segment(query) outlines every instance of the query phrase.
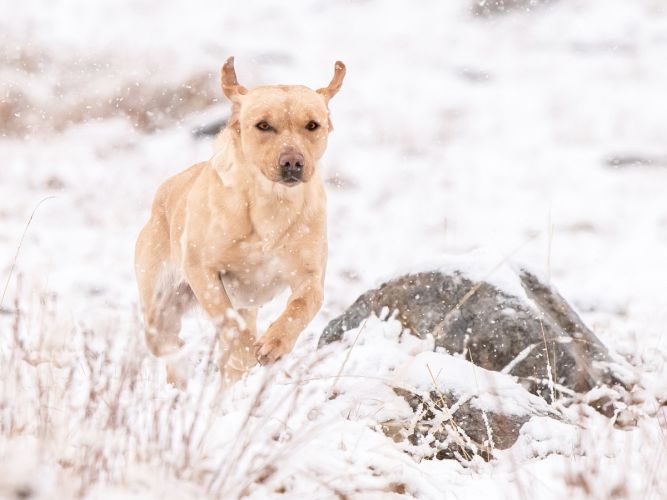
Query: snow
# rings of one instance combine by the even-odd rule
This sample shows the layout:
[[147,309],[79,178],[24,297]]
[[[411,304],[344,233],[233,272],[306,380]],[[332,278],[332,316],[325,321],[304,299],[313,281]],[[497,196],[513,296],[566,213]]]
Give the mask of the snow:
[[435,381],[439,390],[450,390],[461,399],[474,397],[473,406],[483,411],[494,411],[510,415],[528,415],[533,410],[548,412],[548,406],[544,400],[527,392],[512,377],[483,369],[467,361],[438,353],[432,352],[425,352],[416,356],[399,379],[404,380],[421,392],[432,390]]
[[512,260],[512,255],[503,255],[488,248],[479,248],[463,254],[453,254],[441,253],[423,258],[423,260],[414,261],[404,268],[394,270],[392,274],[385,279],[403,274],[422,272],[426,270],[438,270],[446,274],[457,273],[474,282],[479,281],[484,281],[510,293],[514,296],[524,300],[530,302],[516,272],[522,265]]
[[[219,492],[262,498],[283,490],[293,498],[332,497],[340,492],[355,498],[387,498],[392,488],[420,498],[551,498],[619,495],[657,498],[666,494],[667,422],[663,405],[667,400],[667,169],[664,164],[614,167],[607,163],[612,156],[666,157],[667,7],[659,0],[567,0],[484,19],[470,16],[470,2],[332,1],[224,3],[203,0],[197,3],[62,0],[5,5],[0,25],[0,266],[3,289],[19,249],[8,289],[0,305],[0,359],[5,378],[0,385],[0,495],[10,496],[28,482],[35,497],[72,496],[86,483],[88,498],[191,498]],[[330,103],[334,128],[323,165],[328,190],[329,256],[324,306],[289,357],[275,368],[256,368],[224,397],[216,391],[215,367],[208,360],[213,332],[202,314],[187,319],[184,334],[188,344],[182,361],[193,379],[183,394],[166,385],[162,362],[149,357],[141,339],[132,262],[133,246],[157,185],[166,177],[210,156],[213,141],[193,138],[191,129],[227,114],[217,81],[219,65],[234,54],[241,84],[300,83],[319,88],[330,80],[335,59],[344,61],[349,71],[342,90]],[[463,360],[432,351],[431,342],[399,334],[398,322],[373,319],[345,336],[344,344],[314,351],[319,331],[365,290],[402,272],[454,267],[518,293],[510,267],[524,264],[558,287],[607,346],[634,365],[643,387],[635,393],[637,426],[631,431],[614,429],[605,418],[580,407],[570,409],[569,424],[536,417],[525,425],[517,444],[486,465],[412,459],[376,428],[378,422],[408,417],[410,407],[390,389],[396,385],[424,391],[433,385],[426,364],[440,383],[472,395],[488,410],[498,401],[481,390],[491,379],[518,411],[538,402],[505,376],[487,373]],[[160,115],[160,97],[199,80],[205,100],[193,102],[196,113]],[[155,129],[151,134],[124,105],[140,89],[142,101],[153,103]],[[265,327],[280,309],[280,299],[261,314]],[[278,469],[263,483],[251,483],[268,464]],[[135,386],[128,386],[122,373],[139,375]],[[108,417],[117,400],[117,425]]]

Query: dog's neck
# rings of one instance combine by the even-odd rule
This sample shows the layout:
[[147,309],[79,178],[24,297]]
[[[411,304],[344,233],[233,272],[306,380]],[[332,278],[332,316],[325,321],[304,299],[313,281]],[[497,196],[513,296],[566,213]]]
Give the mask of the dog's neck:
[[248,205],[250,217],[256,231],[262,236],[276,236],[276,229],[283,225],[285,230],[295,221],[306,207],[308,194],[312,189],[311,183],[319,182],[319,176],[315,175],[308,183],[301,183],[296,186],[289,187],[267,179],[256,166],[246,164],[240,149],[239,138],[232,130],[227,129],[222,132],[216,140],[211,164],[216,171],[224,186],[233,189],[238,193],[242,192]]

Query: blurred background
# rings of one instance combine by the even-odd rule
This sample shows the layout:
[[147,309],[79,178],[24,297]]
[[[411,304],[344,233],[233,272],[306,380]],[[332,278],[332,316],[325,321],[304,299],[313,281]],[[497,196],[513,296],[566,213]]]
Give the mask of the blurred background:
[[2,0],[0,27],[0,270],[7,277],[28,219],[41,200],[14,264],[25,288],[57,297],[62,311],[84,321],[120,311],[136,311],[137,301],[132,265],[133,243],[147,216],[154,190],[165,178],[211,155],[212,131],[229,113],[219,88],[219,66],[234,54],[240,82],[247,86],[272,83],[303,84],[316,88],[329,82],[337,58],[349,67],[345,85],[330,105],[334,129],[323,165],[329,200],[329,261],[325,306],[310,330],[315,332],[367,288],[405,269],[423,269],[444,253],[460,253],[483,248],[526,264],[549,278],[578,307],[604,340],[623,352],[625,344],[640,342],[643,351],[666,350],[667,292],[667,3],[661,0],[493,0],[421,1],[337,0],[270,2],[67,0],[11,2]]

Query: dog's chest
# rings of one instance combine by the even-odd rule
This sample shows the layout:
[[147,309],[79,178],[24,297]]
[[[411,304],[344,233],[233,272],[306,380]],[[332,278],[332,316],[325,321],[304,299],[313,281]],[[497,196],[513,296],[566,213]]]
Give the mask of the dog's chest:
[[238,237],[237,242],[223,256],[224,265],[221,271],[222,281],[234,307],[258,307],[273,299],[288,286],[290,277],[295,270],[295,253],[303,237],[309,234],[309,228],[298,220],[300,214],[293,204],[274,202],[270,204],[258,202],[249,214],[248,225],[243,229],[251,231]]
[[288,286],[287,276],[289,272],[286,260],[282,256],[280,252],[268,252],[262,249],[262,244],[254,244],[240,243],[239,248],[239,259],[221,269],[221,278],[232,303],[235,308],[248,308],[259,307],[272,299]]

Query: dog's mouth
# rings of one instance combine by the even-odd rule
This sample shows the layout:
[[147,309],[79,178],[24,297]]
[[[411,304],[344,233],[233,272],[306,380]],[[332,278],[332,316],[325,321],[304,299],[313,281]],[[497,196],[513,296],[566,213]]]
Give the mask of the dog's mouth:
[[280,183],[289,187],[294,186],[298,184],[303,181],[303,179],[298,177],[292,176],[288,176],[290,177],[282,177],[277,181]]

